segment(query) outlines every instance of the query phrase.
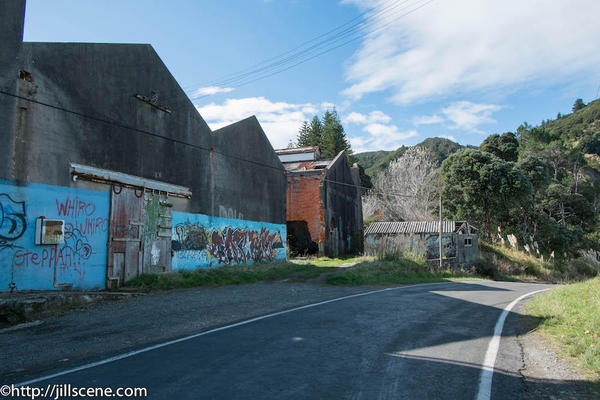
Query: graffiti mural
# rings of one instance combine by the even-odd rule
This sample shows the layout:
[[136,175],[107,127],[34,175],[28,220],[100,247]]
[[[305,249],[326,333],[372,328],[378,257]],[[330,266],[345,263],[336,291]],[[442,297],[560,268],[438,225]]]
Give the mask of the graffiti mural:
[[14,244],[14,241],[20,238],[25,232],[27,225],[25,217],[25,202],[13,200],[10,195],[1,192],[0,197],[0,251],[5,249],[19,247]]
[[282,239],[286,237],[286,225],[280,225],[216,217],[209,217],[204,215],[173,212],[173,220],[174,226],[172,239],[173,259],[173,270],[186,269],[208,268],[226,265],[265,263],[281,260],[286,258],[285,243]]
[[80,230],[76,228],[73,228],[72,224],[68,224],[65,230],[64,235],[64,242],[63,249],[68,249],[73,253],[86,260],[89,259],[93,252],[92,246],[90,245],[88,240],[86,236],[82,234]]
[[[109,193],[37,184],[16,185],[9,181],[0,180],[0,292],[9,289],[26,290],[54,290],[66,285],[76,289],[101,289],[105,288],[106,264],[106,245],[108,238],[108,221]],[[46,218],[64,220],[64,243],[56,245],[35,245],[35,220],[42,216]]]

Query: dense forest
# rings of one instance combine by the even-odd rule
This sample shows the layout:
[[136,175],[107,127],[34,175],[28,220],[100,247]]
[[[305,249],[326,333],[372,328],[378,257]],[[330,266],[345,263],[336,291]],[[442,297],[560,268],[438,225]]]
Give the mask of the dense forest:
[[[513,233],[522,245],[547,256],[568,257],[584,249],[600,250],[599,216],[600,212],[600,99],[585,105],[579,98],[573,106],[573,113],[544,121],[537,127],[524,123],[513,132],[489,135],[479,147],[463,147],[446,139],[432,138],[412,147],[402,147],[393,152],[375,152],[356,154],[355,157],[373,179],[375,188],[364,198],[366,219],[409,219],[411,215],[402,214],[399,200],[388,195],[391,190],[411,195],[414,202],[410,208],[413,215],[435,215],[435,201],[442,192],[445,218],[467,220],[478,228],[484,239],[495,243]],[[405,181],[410,181],[410,186],[398,180],[397,187],[389,184],[401,170]]]

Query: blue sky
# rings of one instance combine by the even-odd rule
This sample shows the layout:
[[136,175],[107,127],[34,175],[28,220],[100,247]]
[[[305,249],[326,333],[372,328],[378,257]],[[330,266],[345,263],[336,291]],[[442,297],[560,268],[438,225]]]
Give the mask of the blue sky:
[[[600,87],[600,25],[597,21],[600,5],[597,0],[392,0],[232,0],[225,1],[140,0],[27,0],[25,41],[151,43],[206,120],[215,129],[251,115],[256,115],[275,148],[284,147],[295,137],[301,122],[333,106],[338,110],[354,151],[392,150],[402,145],[411,145],[433,136],[448,137],[462,144],[478,145],[488,134],[514,131],[523,120],[534,125],[561,112],[568,113],[575,99],[581,97],[586,103],[597,98]],[[243,81],[226,81],[227,76],[279,55],[346,23],[340,30],[352,28],[351,35],[337,42],[328,35],[322,47],[307,50],[304,57],[311,56],[352,38],[352,42],[277,74],[242,85]],[[264,70],[264,76],[297,63],[292,60],[276,68]]]

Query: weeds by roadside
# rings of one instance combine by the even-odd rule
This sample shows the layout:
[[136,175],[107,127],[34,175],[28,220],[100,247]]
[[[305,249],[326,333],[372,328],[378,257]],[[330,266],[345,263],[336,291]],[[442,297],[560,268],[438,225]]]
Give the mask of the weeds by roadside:
[[315,278],[331,269],[311,264],[299,264],[288,262],[281,263],[228,266],[224,266],[212,269],[207,269],[158,274],[144,274],[126,283],[125,287],[136,288],[159,289],[186,288],[209,285],[220,285],[253,283],[266,280],[274,280],[292,277],[297,280],[305,280]]
[[569,260],[556,259],[550,260],[545,260],[512,248],[493,245],[480,241],[480,259],[476,267],[478,273],[496,280],[504,280],[508,281],[523,280],[529,281],[538,280],[557,283],[570,282],[592,278],[600,273],[600,266],[582,257]]
[[395,257],[384,257],[377,259],[370,257],[352,267],[327,276],[326,283],[333,285],[381,285],[438,282],[451,280],[474,279],[481,279],[481,277],[476,275],[473,271],[459,270],[455,271],[447,270],[438,270],[432,269],[422,260],[418,260],[397,256]]
[[529,315],[545,319],[539,328],[543,336],[549,340],[551,346],[573,361],[600,383],[600,278],[595,278],[588,281],[562,286],[536,296],[526,306],[526,310]]

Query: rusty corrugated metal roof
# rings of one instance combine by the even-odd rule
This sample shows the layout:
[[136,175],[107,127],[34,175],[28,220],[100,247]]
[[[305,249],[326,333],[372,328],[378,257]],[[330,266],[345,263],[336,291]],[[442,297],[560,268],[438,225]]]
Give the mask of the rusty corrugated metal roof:
[[[365,230],[365,235],[372,234],[386,234],[409,233],[435,233],[439,232],[439,221],[407,221],[403,222],[374,222],[368,225],[368,226]],[[442,221],[442,231],[445,233],[453,233],[463,225],[464,221]]]
[[288,154],[303,153],[312,152],[318,150],[319,150],[319,146],[305,146],[303,147],[288,148],[282,149],[275,149],[276,154],[280,155],[283,154]]
[[331,160],[320,160],[316,161],[308,161],[284,162],[282,163],[287,172],[299,172],[303,171],[319,169],[323,169],[327,167],[331,162]]

